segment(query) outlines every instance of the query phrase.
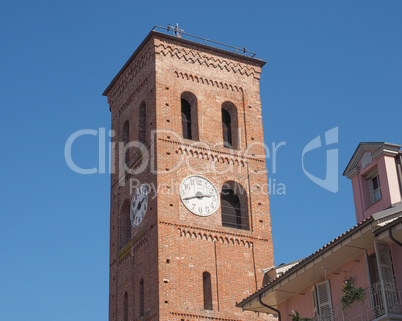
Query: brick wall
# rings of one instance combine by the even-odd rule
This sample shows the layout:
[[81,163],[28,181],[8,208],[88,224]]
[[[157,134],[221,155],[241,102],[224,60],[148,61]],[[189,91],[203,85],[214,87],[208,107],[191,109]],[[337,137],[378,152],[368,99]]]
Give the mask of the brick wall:
[[[147,131],[149,160],[144,171],[131,175],[117,169],[111,178],[111,236],[110,259],[110,320],[124,320],[124,294],[128,295],[128,320],[268,320],[272,317],[242,311],[235,307],[235,303],[257,290],[262,284],[263,274],[262,269],[273,265],[273,256],[268,197],[265,159],[259,156],[264,154],[259,81],[263,62],[220,51],[215,49],[157,33],[151,33],[106,92],[112,115],[112,128],[116,133],[113,139],[115,144],[122,140],[122,126],[127,119],[130,123],[130,141],[138,140],[139,105],[145,101],[147,108]],[[194,174],[201,175],[209,179],[219,191],[225,182],[235,182],[244,188],[246,204],[250,225],[250,230],[237,229],[223,226],[220,209],[210,216],[204,217],[194,215],[185,208],[180,199],[179,188],[181,181],[186,177]],[[132,240],[122,249],[118,247],[120,220],[129,214],[121,210],[125,201],[130,200],[135,189],[131,188],[132,179],[150,185],[150,199],[146,216],[139,226],[131,229]],[[196,135],[198,142],[182,139],[181,98],[184,91],[195,95],[197,102],[197,118],[198,127]],[[236,105],[238,135],[235,143],[236,149],[223,148],[221,116],[222,104],[228,101]],[[212,299],[213,310],[204,310],[203,289],[203,272],[211,273]],[[145,316],[139,316],[139,285],[142,278],[145,285]],[[141,158],[133,147],[130,151],[132,168],[138,167]],[[119,153],[116,147],[114,157],[118,163]],[[148,159],[144,154],[142,160]]]

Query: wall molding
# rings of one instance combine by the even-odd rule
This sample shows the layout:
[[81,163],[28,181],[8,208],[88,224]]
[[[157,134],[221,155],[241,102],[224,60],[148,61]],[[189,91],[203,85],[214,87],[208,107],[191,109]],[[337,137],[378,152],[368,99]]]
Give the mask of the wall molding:
[[193,314],[176,312],[170,312],[171,315],[188,318],[190,318],[184,321],[203,320],[207,320],[226,321],[240,321],[240,319],[225,318],[219,317],[210,316]]
[[[182,224],[175,223],[163,221],[159,221],[159,224],[169,225],[177,228],[180,237],[184,237],[197,238],[204,240],[224,243],[231,244],[235,244],[242,245],[247,247],[251,247],[254,245],[254,241],[258,241],[269,242],[269,240],[267,239],[255,237],[244,234],[227,231],[216,230],[199,227],[195,227]],[[211,239],[208,237],[211,236]]]
[[218,88],[223,89],[229,90],[235,92],[243,92],[243,88],[240,86],[229,84],[225,82],[215,80],[200,76],[181,72],[177,71],[173,71],[177,78],[178,78],[195,82],[207,85]]
[[190,46],[184,47],[182,45],[176,45],[174,42],[165,40],[159,40],[155,45],[155,53],[185,61],[191,63],[203,65],[224,71],[231,72],[259,79],[261,71],[256,68],[234,60],[229,60],[220,56],[218,56],[216,52],[207,53],[209,52],[201,51],[195,47],[191,48]]
[[126,246],[123,247],[119,252],[118,257],[118,261],[120,264],[122,263],[132,256],[141,248],[148,242],[148,233],[149,229],[144,231],[140,232],[129,241]]
[[144,48],[140,55],[135,58],[131,63],[129,67],[124,71],[120,78],[113,87],[108,96],[109,104],[113,104],[118,97],[121,97],[126,88],[131,84],[143,68],[147,66],[153,59],[154,55],[153,47],[149,45]]
[[137,87],[130,95],[126,100],[124,103],[122,103],[119,109],[119,111],[120,113],[126,109],[132,101],[135,95],[137,95],[145,85],[148,81],[148,80],[147,76]]
[[180,145],[176,150],[176,154],[186,154],[186,156],[195,157],[222,163],[231,164],[238,166],[244,167],[248,165],[248,161],[254,161],[262,163],[265,161],[257,158],[240,155],[236,150],[237,154],[224,152],[203,147],[188,144],[158,137],[158,140],[161,141],[173,144]]

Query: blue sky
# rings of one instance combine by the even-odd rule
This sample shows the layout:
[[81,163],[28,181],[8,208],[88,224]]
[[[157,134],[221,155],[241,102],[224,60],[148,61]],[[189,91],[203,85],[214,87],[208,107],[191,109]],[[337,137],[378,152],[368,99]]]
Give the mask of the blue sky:
[[[0,205],[0,319],[9,321],[22,320],[58,321],[107,320],[108,306],[109,196],[109,175],[79,175],[69,169],[64,158],[64,146],[68,137],[76,130],[110,128],[110,114],[106,99],[101,93],[154,25],[179,24],[187,32],[257,52],[257,57],[267,61],[260,81],[265,140],[268,145],[286,143],[277,153],[277,173],[270,173],[269,177],[286,186],[286,195],[270,195],[275,263],[289,262],[310,254],[355,224],[354,208],[350,181],[341,175],[355,149],[360,141],[384,141],[401,144],[402,66],[402,1],[205,1],[201,2],[179,1],[40,1],[8,1],[0,5],[0,80],[2,115],[0,119],[2,154],[0,171],[2,186]],[[339,150],[339,189],[337,193],[330,192],[313,183],[303,172],[301,162],[302,151],[309,141],[335,127],[339,129],[339,142],[333,146]],[[73,147],[73,158],[84,167],[97,166],[97,137],[85,137]],[[321,178],[325,176],[326,148],[311,151],[305,158],[306,170]]]

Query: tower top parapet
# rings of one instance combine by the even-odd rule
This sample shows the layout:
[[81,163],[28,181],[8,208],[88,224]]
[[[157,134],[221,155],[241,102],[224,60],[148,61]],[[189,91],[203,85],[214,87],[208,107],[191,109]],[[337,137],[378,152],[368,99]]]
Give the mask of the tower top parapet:
[[264,66],[266,62],[255,57],[256,53],[247,50],[245,45],[243,49],[234,46],[228,45],[201,37],[185,33],[183,29],[179,29],[178,25],[175,27],[168,26],[167,28],[155,25],[142,42],[113,79],[103,93],[104,96],[108,96],[108,93],[121,75],[149,41],[153,36],[170,40],[178,41],[184,45],[191,46],[195,46],[202,50],[206,50],[213,51],[220,55],[228,57],[228,56],[240,61],[256,66],[260,68]]
[[183,38],[182,35],[183,35],[191,41],[203,44],[209,46],[218,46],[218,48],[229,51],[249,57],[255,57],[256,53],[247,50],[247,47],[240,48],[215,41],[202,37],[190,34],[184,32],[184,29],[179,29],[178,23],[174,28],[169,24],[167,28],[161,26],[155,25],[151,31],[156,31],[160,30],[164,32],[165,30],[168,35],[171,31],[174,37]]

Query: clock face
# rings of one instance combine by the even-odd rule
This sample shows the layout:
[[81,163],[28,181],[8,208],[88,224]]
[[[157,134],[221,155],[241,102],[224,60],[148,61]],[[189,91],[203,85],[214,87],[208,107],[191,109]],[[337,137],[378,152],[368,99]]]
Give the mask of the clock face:
[[208,216],[214,213],[219,207],[220,203],[220,199],[218,191],[212,182],[205,178],[205,177],[193,175],[194,176],[189,176],[183,180],[180,186],[180,196],[183,203],[188,210],[194,214],[201,216]]
[[148,200],[148,188],[147,186],[143,184],[138,187],[136,192],[133,196],[131,204],[130,217],[131,223],[133,227],[137,227],[142,221],[145,215],[147,210]]

